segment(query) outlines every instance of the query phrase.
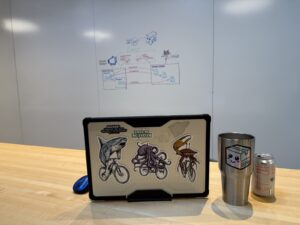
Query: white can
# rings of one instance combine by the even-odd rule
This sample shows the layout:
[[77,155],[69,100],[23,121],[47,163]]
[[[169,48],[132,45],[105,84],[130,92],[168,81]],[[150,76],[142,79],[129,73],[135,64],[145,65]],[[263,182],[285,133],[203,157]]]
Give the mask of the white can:
[[254,159],[254,168],[252,178],[251,188],[253,193],[256,195],[264,197],[272,197],[274,196],[275,186],[275,163],[274,158],[271,154],[265,153],[267,154],[255,154]]

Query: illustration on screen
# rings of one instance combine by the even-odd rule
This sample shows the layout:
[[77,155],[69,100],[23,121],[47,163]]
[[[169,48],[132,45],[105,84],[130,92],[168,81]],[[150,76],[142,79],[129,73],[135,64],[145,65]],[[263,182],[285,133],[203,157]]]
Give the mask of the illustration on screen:
[[129,179],[130,175],[128,169],[124,166],[118,164],[118,160],[122,159],[121,158],[121,153],[122,149],[126,146],[127,140],[127,138],[123,137],[118,137],[107,140],[101,137],[98,137],[100,148],[99,158],[103,166],[101,167],[100,168],[99,172],[99,176],[102,181],[106,181],[112,174],[115,178],[116,181],[122,184],[127,183]]
[[190,145],[191,135],[186,135],[176,140],[173,145],[173,149],[175,150],[176,154],[180,156],[179,162],[177,167],[177,171],[179,168],[181,173],[184,178],[188,177],[188,179],[192,182],[196,181],[195,180],[196,176],[197,162],[199,165],[199,161],[195,158],[195,154],[197,154],[197,152],[191,149]]
[[164,152],[160,151],[157,147],[153,146],[148,143],[143,143],[137,142],[138,148],[136,156],[132,159],[132,163],[134,164],[134,168],[135,172],[138,168],[140,174],[143,176],[147,176],[150,173],[154,173],[159,180],[163,179],[167,177],[168,171],[166,166],[170,165],[171,163],[172,162],[167,159],[167,154]]

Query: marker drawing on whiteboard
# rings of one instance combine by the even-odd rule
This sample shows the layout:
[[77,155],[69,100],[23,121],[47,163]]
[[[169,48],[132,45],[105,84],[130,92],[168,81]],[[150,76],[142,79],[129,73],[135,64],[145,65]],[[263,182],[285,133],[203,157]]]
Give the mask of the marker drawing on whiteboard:
[[150,46],[154,44],[157,40],[157,33],[156,31],[152,31],[148,33],[143,36],[137,37],[133,37],[126,39],[126,44],[133,47],[138,46],[141,42],[142,39],[143,43],[145,43]]
[[167,61],[167,60],[170,55],[170,51],[168,50],[164,50],[163,53],[162,57],[165,59],[165,65]]
[[168,59],[178,59],[179,58],[179,54],[171,54],[171,53],[169,49],[167,50],[163,50],[163,53],[161,57],[165,59],[165,64],[166,64]]
[[120,55],[120,61],[124,64],[129,64],[131,60],[131,55],[130,54],[126,54],[124,55]]
[[102,60],[104,59],[100,60],[99,61],[99,65],[103,66],[107,65],[107,60]]
[[167,48],[161,49],[157,49],[155,43],[158,42],[158,34],[155,30],[147,33],[131,37],[126,39],[126,43],[127,49],[116,55],[111,55],[111,57],[106,59],[99,59],[99,65],[101,66],[103,90],[123,90],[127,89],[129,85],[141,84],[158,85],[175,85],[180,84],[180,71],[178,59],[180,54],[174,54],[172,50]]
[[171,85],[180,84],[180,75],[179,64],[177,63],[173,63],[175,64],[165,64],[151,65],[151,82],[153,85],[162,84],[167,84]]
[[136,62],[143,62],[152,63],[150,62],[154,61],[154,57],[149,55],[150,54],[144,53],[142,54],[137,56],[136,58]]
[[150,66],[146,64],[134,64],[136,65],[131,65],[126,68],[127,84],[151,84],[150,75],[151,77]]
[[117,63],[117,57],[115,56],[111,56],[107,61],[109,65],[116,65]]
[[147,34],[146,33],[145,40],[148,45],[152,45],[153,43],[157,41],[157,32],[153,31],[151,32]]
[[117,69],[106,69],[102,70],[102,74],[103,86],[104,90],[109,90],[126,89],[127,87],[127,81],[126,72],[125,68],[121,68]]
[[133,46],[137,46],[139,42],[139,38],[137,38],[133,37],[135,38],[130,38],[126,40],[126,44],[129,45]]

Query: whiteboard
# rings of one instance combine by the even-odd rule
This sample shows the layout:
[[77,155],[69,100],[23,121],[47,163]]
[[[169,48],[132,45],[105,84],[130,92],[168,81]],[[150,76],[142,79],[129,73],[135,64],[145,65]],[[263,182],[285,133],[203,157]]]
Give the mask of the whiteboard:
[[101,116],[169,115],[211,113],[212,85],[212,75],[213,7],[212,1],[198,1],[194,0],[184,1],[175,0],[157,1],[138,1],[134,0],[124,1],[103,1],[94,2],[96,52],[98,81],[99,111]]

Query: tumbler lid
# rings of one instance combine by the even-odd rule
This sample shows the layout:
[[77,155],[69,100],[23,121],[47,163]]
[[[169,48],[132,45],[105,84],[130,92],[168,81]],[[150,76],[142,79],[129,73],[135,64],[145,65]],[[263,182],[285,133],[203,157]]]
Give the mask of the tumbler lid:
[[249,134],[234,132],[226,132],[228,133],[223,133],[219,134],[219,138],[228,139],[254,139],[254,136]]

